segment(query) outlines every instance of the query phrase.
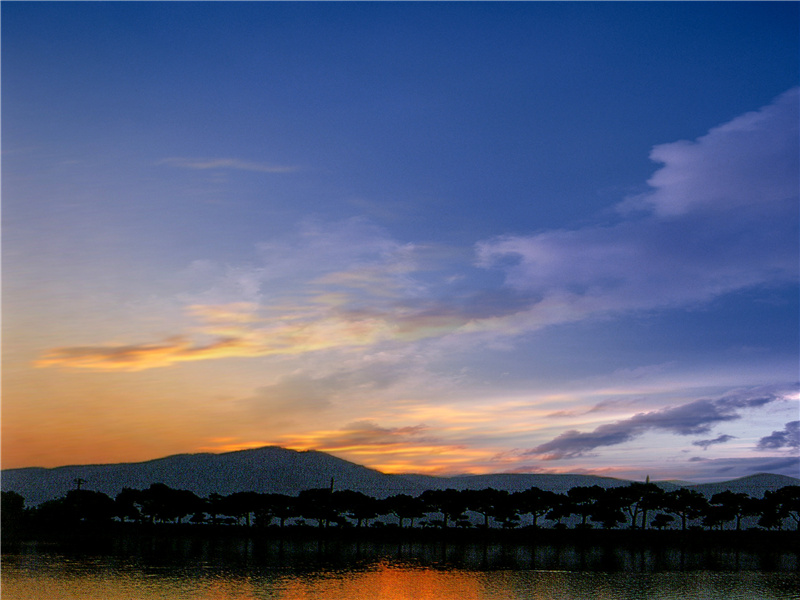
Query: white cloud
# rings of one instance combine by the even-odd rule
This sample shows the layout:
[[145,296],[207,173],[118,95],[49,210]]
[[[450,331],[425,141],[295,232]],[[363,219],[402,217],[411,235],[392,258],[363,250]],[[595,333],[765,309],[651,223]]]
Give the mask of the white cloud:
[[755,205],[766,211],[771,203],[778,203],[797,197],[798,152],[798,89],[794,88],[778,97],[773,103],[758,111],[749,112],[713,129],[693,142],[683,141],[659,145],[652,150],[650,159],[663,165],[648,182],[653,191],[627,201],[621,208],[628,209],[638,207],[650,209],[660,217],[678,216],[704,210],[727,210],[734,206]]
[[652,157],[664,165],[648,180],[653,190],[619,205],[623,219],[615,225],[551,231],[525,236],[505,236],[477,244],[478,265],[505,271],[507,286],[530,297],[529,309],[514,316],[511,325],[523,330],[621,311],[684,306],[710,300],[725,293],[749,287],[797,282],[798,272],[798,89],[786,93],[761,111],[747,114],[715,129],[695,142],[678,142],[655,147]]

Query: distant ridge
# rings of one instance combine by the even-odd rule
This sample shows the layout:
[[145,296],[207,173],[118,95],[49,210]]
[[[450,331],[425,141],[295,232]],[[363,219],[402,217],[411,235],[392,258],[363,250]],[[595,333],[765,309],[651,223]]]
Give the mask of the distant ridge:
[[704,495],[708,497],[720,492],[728,490],[738,493],[745,493],[754,497],[761,497],[766,490],[773,491],[786,486],[795,485],[800,485],[800,479],[793,478],[788,476],[766,473],[759,473],[728,481],[690,485],[685,486],[700,492]]
[[[483,489],[488,487],[511,491],[516,491],[536,487],[561,493],[573,487],[597,485],[606,488],[627,485],[629,480],[574,474],[498,474],[442,477],[414,474],[390,475],[317,451],[296,451],[274,446],[260,448],[223,453],[180,454],[138,463],[63,466],[54,468],[24,468],[3,470],[0,482],[3,491],[15,491],[23,496],[29,506],[60,497],[75,487],[74,480],[79,477],[86,481],[83,488],[102,492],[114,498],[124,487],[144,489],[155,483],[163,483],[173,488],[190,490],[202,497],[215,493],[226,495],[240,491],[295,495],[305,489],[329,487],[333,478],[335,489],[355,490],[379,498],[401,493],[417,495],[428,489]],[[708,496],[727,489],[760,497],[767,491],[790,485],[800,485],[800,479],[774,474],[759,474],[724,482],[692,485],[681,482],[655,482],[666,491],[687,486]]]

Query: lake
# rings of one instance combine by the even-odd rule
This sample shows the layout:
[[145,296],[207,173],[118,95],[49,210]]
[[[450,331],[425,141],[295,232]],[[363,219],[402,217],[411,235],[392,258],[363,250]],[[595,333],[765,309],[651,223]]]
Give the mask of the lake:
[[38,543],[21,544],[3,554],[1,577],[2,600],[64,600],[71,599],[138,600],[514,600],[732,600],[800,600],[800,575],[796,553],[760,551],[649,550],[600,547],[411,543],[407,544],[255,541],[233,540],[165,539],[115,540],[99,547],[77,549]]

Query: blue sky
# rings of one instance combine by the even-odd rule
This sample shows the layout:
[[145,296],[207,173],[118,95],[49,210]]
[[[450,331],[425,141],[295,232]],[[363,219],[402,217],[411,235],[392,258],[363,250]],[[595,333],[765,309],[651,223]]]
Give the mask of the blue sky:
[[271,444],[321,450],[391,472],[589,472],[624,477],[711,480],[767,471],[798,476],[798,220],[798,5],[794,3],[72,3],[4,3],[2,7],[2,133],[4,340],[3,467],[144,460],[178,452],[221,451]]

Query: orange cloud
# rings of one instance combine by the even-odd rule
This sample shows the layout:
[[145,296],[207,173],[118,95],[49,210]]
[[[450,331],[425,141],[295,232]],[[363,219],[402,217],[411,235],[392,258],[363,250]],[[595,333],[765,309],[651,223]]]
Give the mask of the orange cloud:
[[197,342],[185,335],[173,336],[159,342],[135,344],[62,347],[47,350],[34,364],[38,367],[56,367],[102,371],[134,371],[167,366],[182,362],[231,357],[251,357],[275,355],[294,355],[321,350],[369,346],[385,341],[421,339],[453,331],[465,321],[450,315],[415,315],[342,310],[334,306],[262,307],[253,303],[233,303],[222,305],[191,305],[185,310],[202,323],[192,332],[201,338],[212,338],[210,343]]
[[39,360],[35,361],[34,366],[41,367],[59,366],[72,368],[105,371],[137,371],[154,367],[165,366],[180,362],[202,360],[233,355],[246,355],[246,348],[241,340],[223,338],[204,345],[195,345],[183,336],[175,336],[158,343],[106,346],[64,347],[52,349],[43,354]]

